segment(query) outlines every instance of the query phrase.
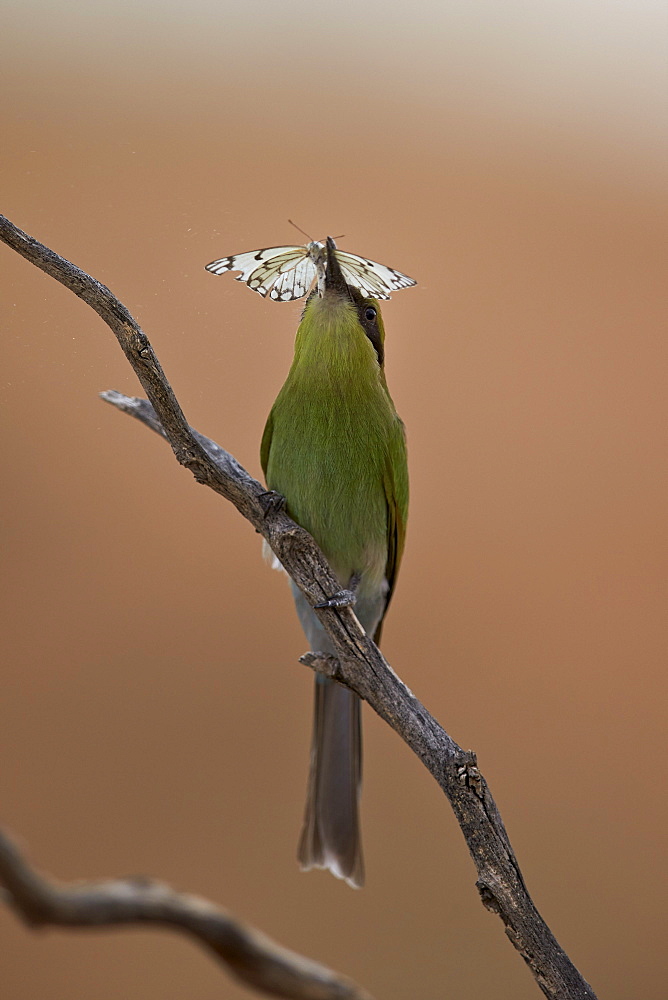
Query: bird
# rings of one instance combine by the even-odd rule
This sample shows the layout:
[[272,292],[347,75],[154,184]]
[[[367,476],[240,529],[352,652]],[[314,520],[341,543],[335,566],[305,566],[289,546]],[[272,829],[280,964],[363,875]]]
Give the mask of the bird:
[[[288,514],[313,536],[329,563],[342,589],[320,606],[339,606],[347,600],[354,602],[354,612],[367,634],[379,643],[383,621],[394,590],[404,547],[408,507],[408,473],[405,429],[389,393],[384,372],[385,331],[378,301],[346,281],[332,237],[326,239],[323,277],[307,299],[297,331],[293,363],[268,417],[261,444],[261,462],[268,489],[284,496]],[[315,679],[314,713],[306,807],[297,856],[302,869],[324,868],[353,887],[364,885],[364,866],[359,812],[362,765],[361,703],[354,691],[319,673]],[[298,618],[312,650],[336,655],[337,649],[302,592],[291,582]]]

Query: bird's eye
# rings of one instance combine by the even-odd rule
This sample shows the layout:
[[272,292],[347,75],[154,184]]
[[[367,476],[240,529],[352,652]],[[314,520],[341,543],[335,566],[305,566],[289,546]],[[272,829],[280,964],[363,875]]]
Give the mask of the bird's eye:
[[376,309],[370,306],[365,309],[364,315],[367,321],[372,322],[376,319],[377,313]]

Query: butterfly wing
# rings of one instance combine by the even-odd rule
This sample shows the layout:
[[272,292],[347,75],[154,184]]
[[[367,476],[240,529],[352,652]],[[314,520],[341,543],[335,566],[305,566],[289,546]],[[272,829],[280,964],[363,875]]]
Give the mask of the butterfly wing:
[[391,293],[400,289],[417,285],[416,281],[408,276],[394,269],[362,257],[352,254],[337,250],[336,255],[344,277],[347,283],[356,287],[365,295],[381,299],[389,299]]
[[267,248],[234,255],[216,260],[206,265],[206,269],[215,274],[220,274],[237,270],[241,272],[235,279],[245,283],[254,291],[263,296],[269,295],[272,299],[279,301],[290,301],[304,296],[308,290],[315,275],[315,266],[309,256],[308,249],[303,246],[291,245],[287,246]]
[[270,298],[277,301],[292,301],[304,297],[309,290],[316,275],[316,267],[314,263],[308,256],[304,256],[296,265],[283,269],[271,287],[269,293]]

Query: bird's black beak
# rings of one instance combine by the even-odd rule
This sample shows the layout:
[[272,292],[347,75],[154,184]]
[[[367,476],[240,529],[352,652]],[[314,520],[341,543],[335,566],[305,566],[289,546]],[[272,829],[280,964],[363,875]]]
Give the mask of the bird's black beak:
[[337,293],[341,295],[350,296],[349,288],[344,278],[335,252],[336,248],[334,241],[331,237],[327,237],[326,242],[326,250],[327,260],[325,278],[325,291]]

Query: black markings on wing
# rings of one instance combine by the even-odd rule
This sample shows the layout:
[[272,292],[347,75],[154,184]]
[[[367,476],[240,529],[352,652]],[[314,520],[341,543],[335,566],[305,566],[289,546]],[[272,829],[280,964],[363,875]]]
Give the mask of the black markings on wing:
[[[282,247],[265,248],[221,258],[206,265],[206,269],[215,274],[221,274],[231,271],[241,271],[235,279],[242,282],[262,296],[268,296],[279,301],[287,301],[304,296],[316,271],[308,256],[308,250],[303,246],[290,245]],[[309,277],[309,264],[312,272]]]
[[357,287],[363,294],[380,299],[389,299],[391,292],[418,284],[415,280],[397,270],[362,257],[337,250],[336,255],[347,283]]

